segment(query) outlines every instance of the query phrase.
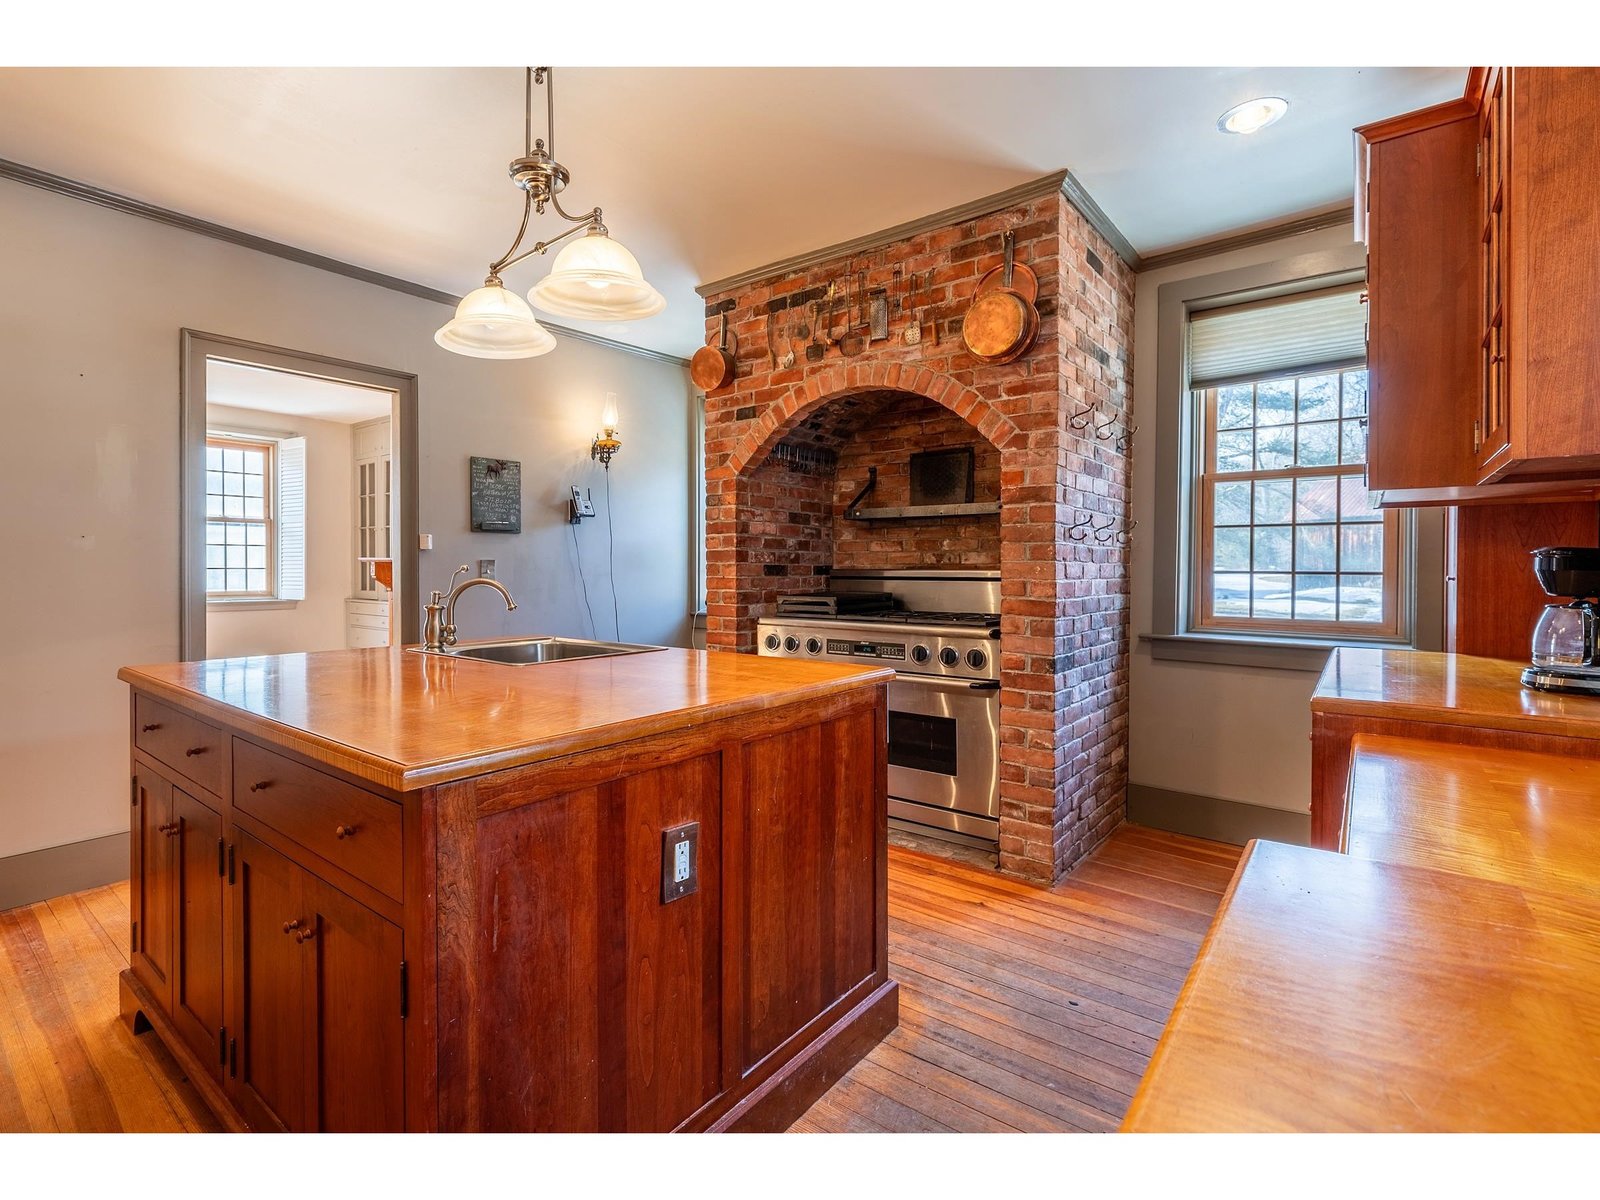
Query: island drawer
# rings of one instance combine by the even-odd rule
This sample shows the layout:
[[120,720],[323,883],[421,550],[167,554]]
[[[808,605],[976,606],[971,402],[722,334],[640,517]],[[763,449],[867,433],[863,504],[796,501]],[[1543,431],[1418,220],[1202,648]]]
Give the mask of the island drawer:
[[402,814],[400,805],[238,737],[233,740],[233,808],[250,816],[395,899],[402,900]]
[[198,719],[179,709],[137,692],[134,697],[134,742],[137,748],[218,796],[222,792],[224,735],[222,730]]

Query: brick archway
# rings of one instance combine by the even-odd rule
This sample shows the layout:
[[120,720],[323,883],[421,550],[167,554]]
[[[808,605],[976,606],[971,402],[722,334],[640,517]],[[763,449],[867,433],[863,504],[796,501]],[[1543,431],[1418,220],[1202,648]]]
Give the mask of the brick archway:
[[777,442],[815,410],[848,396],[869,391],[901,391],[924,396],[963,418],[1003,453],[1019,443],[1020,434],[1015,424],[978,393],[948,376],[911,363],[849,363],[818,370],[770,402],[749,429],[742,435],[725,463],[710,468],[707,482],[732,481],[763,460]]

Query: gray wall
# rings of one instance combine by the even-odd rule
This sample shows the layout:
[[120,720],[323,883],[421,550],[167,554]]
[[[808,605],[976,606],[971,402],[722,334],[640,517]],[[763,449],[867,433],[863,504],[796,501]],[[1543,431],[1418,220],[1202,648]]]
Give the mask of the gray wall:
[[[113,678],[119,665],[174,660],[178,655],[178,332],[185,327],[417,374],[420,406],[420,529],[435,535],[434,550],[421,556],[422,587],[441,586],[455,565],[491,556],[521,605],[513,615],[497,611],[487,592],[463,600],[459,613],[465,634],[589,632],[561,497],[573,482],[594,486],[601,517],[576,529],[601,634],[612,633],[601,473],[587,458],[606,390],[618,393],[624,448],[613,465],[617,582],[624,638],[687,645],[691,554],[691,391],[681,367],[566,338],[549,356],[529,361],[491,362],[452,356],[434,345],[431,334],[450,314],[443,306],[12,182],[0,180],[0,422],[0,553],[11,599],[0,664],[0,857],[125,831],[127,824],[127,689]],[[467,459],[474,454],[519,459],[523,470],[523,535],[470,534],[467,530]],[[461,288],[473,286],[482,264],[463,262]]]

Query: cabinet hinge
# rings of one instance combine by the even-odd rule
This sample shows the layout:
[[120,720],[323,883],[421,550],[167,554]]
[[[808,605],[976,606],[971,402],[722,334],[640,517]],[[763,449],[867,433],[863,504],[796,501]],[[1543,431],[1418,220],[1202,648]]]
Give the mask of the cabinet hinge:
[[232,886],[236,881],[235,858],[235,848],[233,844],[229,844],[227,848],[227,867],[226,871],[227,883]]
[[1483,145],[1481,141],[1475,146],[1475,177],[1481,177],[1482,173],[1483,159]]
[[218,1034],[219,1058],[219,1064],[225,1066],[227,1062],[227,1044],[225,1027],[219,1027]]
[[237,1050],[236,1039],[230,1037],[228,1040],[228,1071],[230,1078],[237,1078]]
[[130,779],[130,805],[137,808],[138,802],[138,780],[136,776]]
[[1480,450],[1483,441],[1481,420],[1475,420],[1473,426],[1474,451]]
[[226,876],[226,866],[225,839],[219,837],[217,844],[218,852],[218,869],[219,877]]
[[402,1019],[406,1019],[408,1015],[408,963],[403,959],[400,965],[400,1015]]

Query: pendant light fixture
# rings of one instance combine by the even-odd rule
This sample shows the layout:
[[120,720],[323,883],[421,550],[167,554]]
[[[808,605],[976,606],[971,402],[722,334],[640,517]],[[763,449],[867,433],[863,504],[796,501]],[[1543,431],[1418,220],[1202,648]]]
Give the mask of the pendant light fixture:
[[[435,334],[435,342],[453,352],[484,358],[530,358],[555,348],[555,338],[537,321],[527,303],[504,287],[500,272],[582,231],[583,236],[567,244],[556,257],[549,275],[532,287],[528,300],[550,314],[600,321],[627,321],[651,316],[665,309],[665,298],[646,281],[635,257],[610,237],[598,206],[576,217],[563,209],[557,197],[570,181],[570,174],[554,157],[553,69],[542,67],[525,69],[525,151],[508,166],[511,179],[525,192],[522,220],[511,248],[490,266],[483,286],[462,299],[453,318]],[[533,213],[543,214],[547,205],[570,224],[567,229],[518,253]],[[533,90],[540,85],[546,89],[548,140],[532,138]]]

